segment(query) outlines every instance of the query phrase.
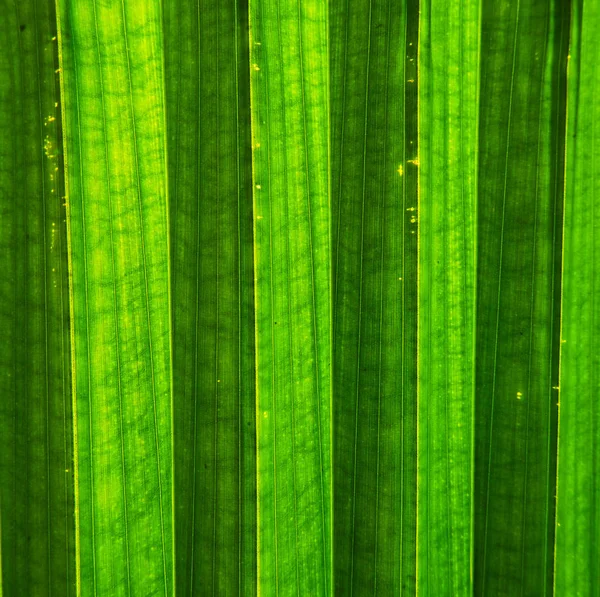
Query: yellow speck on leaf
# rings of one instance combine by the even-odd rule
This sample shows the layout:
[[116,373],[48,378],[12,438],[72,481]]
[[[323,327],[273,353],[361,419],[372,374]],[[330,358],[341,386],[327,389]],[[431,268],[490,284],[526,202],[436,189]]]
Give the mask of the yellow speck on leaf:
[[419,166],[419,162],[418,158],[413,158],[415,159],[409,160],[406,162],[412,164],[418,167]]
[[522,392],[519,391],[518,390],[516,395],[518,400],[522,400],[521,399],[523,395]]
[[259,71],[260,69],[258,65],[257,64],[253,64],[253,68],[255,71]]
[[400,176],[404,175],[403,174],[403,166],[400,164],[398,167],[397,171]]

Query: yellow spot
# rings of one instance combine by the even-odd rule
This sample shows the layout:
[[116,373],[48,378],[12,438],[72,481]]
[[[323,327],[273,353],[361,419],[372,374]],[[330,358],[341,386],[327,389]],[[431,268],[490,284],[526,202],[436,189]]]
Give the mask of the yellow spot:
[[263,218],[263,216],[257,216],[258,221],[259,220],[262,220]]
[[416,81],[413,79],[408,79],[407,82],[409,83],[413,83]]
[[265,419],[268,418],[268,413],[269,412],[265,411],[263,412],[263,416]]
[[418,167],[419,166],[419,162],[418,158],[413,158],[415,159],[409,160],[406,162],[412,164]]
[[404,175],[403,174],[403,166],[401,165],[399,165],[397,171],[400,176]]
[[62,68],[59,68],[55,70],[56,75],[57,74],[62,72]]
[[417,218],[413,216],[410,221],[411,223],[415,223],[417,222]]
[[552,386],[552,389],[556,390],[560,390],[560,387],[558,386]]
[[222,381],[219,379],[218,378],[217,383],[220,383]]
[[261,189],[261,185],[257,184],[256,186],[257,187],[255,188],[260,190]]
[[406,208],[408,209],[405,211],[409,211],[412,212],[416,210],[416,207],[413,206],[413,207]]
[[561,344],[562,344],[566,343],[566,339],[561,339]]
[[518,400],[522,400],[521,399],[523,395],[522,392],[518,391],[516,395]]
[[258,65],[257,64],[253,64],[253,68],[255,71],[259,71],[260,69]]

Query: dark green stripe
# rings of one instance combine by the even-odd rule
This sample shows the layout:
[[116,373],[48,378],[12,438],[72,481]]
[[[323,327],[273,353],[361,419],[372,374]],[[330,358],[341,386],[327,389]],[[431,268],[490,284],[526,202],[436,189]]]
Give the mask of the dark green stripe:
[[20,2],[3,1],[0,6],[0,127],[4,134],[0,147],[0,256],[2,267],[0,291],[0,487],[2,578],[4,595],[48,595],[65,596],[74,594],[75,576],[73,504],[73,484],[68,312],[68,282],[61,125],[55,12],[53,2],[28,0]]
[[173,354],[175,437],[176,580],[178,595],[250,595],[256,593],[256,501],[252,207],[249,89],[248,9],[245,0],[218,2],[166,2],[164,9],[165,32],[172,268]]
[[565,72],[568,28],[567,3],[541,0],[487,1],[483,2],[479,150],[477,363],[476,375],[477,412],[475,538],[476,595],[547,595],[552,593],[553,510],[556,482],[556,418],[559,339],[560,259],[563,183]]
[[417,254],[417,223],[418,137],[417,96],[418,2],[398,3],[380,0],[353,2],[337,0],[330,4],[331,122],[334,334],[333,342],[334,418],[335,573],[336,591],[344,595],[408,595],[414,593],[416,569],[416,487]]

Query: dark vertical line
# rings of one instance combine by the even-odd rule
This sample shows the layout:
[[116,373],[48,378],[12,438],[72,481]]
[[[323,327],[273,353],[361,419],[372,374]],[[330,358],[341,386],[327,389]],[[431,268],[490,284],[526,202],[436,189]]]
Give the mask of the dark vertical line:
[[[55,79],[56,115],[56,133],[57,143],[55,180],[56,184],[56,193],[55,200],[59,202],[59,219],[57,226],[59,254],[60,315],[61,349],[62,354],[61,365],[61,391],[63,423],[64,508],[65,587],[67,597],[72,594],[72,574],[71,567],[75,560],[71,547],[71,537],[74,530],[74,515],[73,500],[74,492],[72,415],[71,401],[72,395],[71,378],[71,344],[69,330],[72,323],[70,317],[68,291],[68,271],[67,262],[68,258],[66,220],[66,167],[64,155],[63,100],[61,89],[60,75],[62,67],[57,41],[53,46],[55,72],[60,74]],[[52,23],[52,36],[58,36],[58,16],[56,2],[51,2],[50,7],[50,16]],[[65,294],[67,299],[65,305]]]
[[[404,280],[405,297],[402,326],[404,330],[406,351],[403,356],[403,367],[406,373],[403,380],[404,408],[403,438],[414,437],[414,442],[403,442],[403,483],[405,487],[402,506],[403,530],[403,594],[412,595],[416,590],[418,560],[417,529],[418,524],[417,499],[418,475],[417,460],[419,448],[418,441],[418,286],[419,232],[412,219],[419,219],[418,202],[418,172],[419,168],[418,151],[419,114],[418,97],[418,59],[420,15],[420,0],[408,0],[406,11],[406,30],[404,68],[405,77],[404,86],[405,119],[404,124],[404,153],[408,158],[404,163],[405,201],[410,204],[403,212]],[[407,313],[414,314],[414,319],[407,322]]]
[[[554,153],[556,157],[554,175],[553,228],[552,279],[551,350],[551,363],[549,429],[549,439],[547,469],[548,478],[547,531],[547,548],[545,562],[547,587],[554,587],[555,577],[554,553],[555,549],[558,481],[558,435],[560,391],[559,387],[560,369],[562,294],[562,271],[563,237],[566,167],[567,127],[567,68],[571,42],[570,35],[572,20],[571,0],[556,0],[554,6],[560,7],[555,21],[560,41],[554,76],[557,78],[556,85],[552,85],[552,105],[556,106],[555,124],[556,135]],[[553,594],[553,590],[546,590],[546,594]]]

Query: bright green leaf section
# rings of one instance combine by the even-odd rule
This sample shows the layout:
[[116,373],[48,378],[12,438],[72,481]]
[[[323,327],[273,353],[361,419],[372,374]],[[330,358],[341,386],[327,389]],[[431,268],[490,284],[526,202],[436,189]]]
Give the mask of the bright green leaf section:
[[70,596],[75,594],[75,557],[71,413],[71,387],[69,357],[67,250],[62,165],[62,145],[55,15],[53,3],[33,0],[12,1],[0,1],[0,219],[0,467],[0,515],[1,589],[7,597],[30,596]]
[[479,0],[448,2],[444,0],[426,0],[420,4],[419,75],[419,206],[414,215],[419,227],[419,366],[418,527],[418,595],[435,597],[472,595],[472,512],[473,500],[475,285],[479,45]]
[[564,148],[565,78],[569,19],[567,2],[539,0],[484,0],[482,13],[478,201],[478,273],[476,363],[475,595],[551,595],[554,526],[555,466],[559,338],[560,278]]
[[596,0],[586,1],[573,1],[568,86],[567,161],[564,230],[562,327],[561,335],[558,485],[555,567],[555,596],[562,597],[575,595],[596,596],[600,590],[600,542],[600,408],[598,401],[600,386],[600,319],[598,291],[600,246],[600,211],[597,198],[600,191],[600,145],[597,140],[600,116],[598,97],[600,90],[600,69],[598,63],[598,33],[600,29],[600,3]]
[[328,184],[328,29],[327,4],[318,0],[250,0],[250,60],[251,78],[256,288],[258,501],[258,582],[261,595],[330,595],[332,588],[331,543],[332,521],[331,495],[330,404],[331,397],[330,214]]
[[173,366],[175,454],[176,578],[178,595],[252,595],[256,593],[256,480],[254,324],[252,188],[250,126],[248,14],[247,2],[237,0],[189,2],[181,0],[164,3],[166,62],[165,66],[169,143],[169,195],[171,219],[173,330]]
[[417,325],[418,133],[417,92],[418,2],[332,0],[330,4],[333,279],[334,478],[335,522],[334,544],[336,593],[342,595],[414,595],[416,576]]
[[72,278],[72,329],[74,340],[77,523],[78,533],[78,580],[81,596],[173,595],[171,401],[168,226],[166,193],[165,116],[163,107],[162,18],[160,1],[130,1],[60,0],[66,135],[66,154]]

